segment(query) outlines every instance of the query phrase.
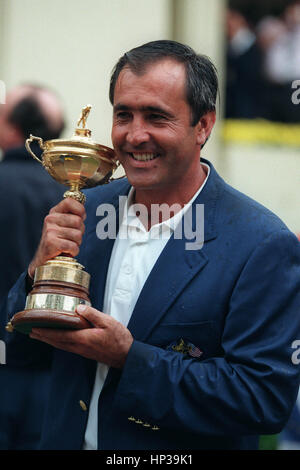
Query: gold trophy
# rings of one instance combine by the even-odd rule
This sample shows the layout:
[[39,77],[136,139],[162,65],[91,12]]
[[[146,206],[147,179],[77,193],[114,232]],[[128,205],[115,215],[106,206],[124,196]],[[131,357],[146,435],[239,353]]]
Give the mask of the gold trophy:
[[[90,275],[84,271],[84,267],[73,258],[67,255],[62,254],[36,268],[33,287],[27,297],[24,310],[15,314],[6,327],[7,331],[16,330],[26,334],[30,333],[33,327],[43,327],[69,329],[82,329],[91,327],[88,321],[75,312],[77,305],[81,304],[90,305],[89,294]],[[91,131],[86,128],[86,121],[91,109],[89,104],[82,111],[73,136],[69,140],[59,139],[44,141],[39,137],[31,136],[26,141],[26,148],[33,158],[40,162],[52,177],[57,181],[71,188],[64,193],[64,197],[71,197],[84,204],[86,196],[79,190],[108,183],[117,166],[114,152],[111,148],[98,144],[91,139]],[[36,140],[43,151],[41,159],[36,156],[31,149],[30,144]]]

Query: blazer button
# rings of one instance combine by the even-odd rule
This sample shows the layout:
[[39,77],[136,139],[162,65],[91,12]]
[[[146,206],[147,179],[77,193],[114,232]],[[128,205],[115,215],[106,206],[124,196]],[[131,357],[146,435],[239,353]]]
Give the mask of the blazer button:
[[87,411],[87,407],[84,401],[80,400],[79,402],[80,406],[81,407],[83,411]]

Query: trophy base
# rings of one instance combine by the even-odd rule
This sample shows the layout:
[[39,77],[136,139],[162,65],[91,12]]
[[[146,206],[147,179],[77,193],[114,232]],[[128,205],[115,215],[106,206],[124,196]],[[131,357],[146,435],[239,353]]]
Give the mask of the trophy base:
[[84,318],[77,314],[67,313],[63,311],[38,309],[32,309],[30,310],[24,310],[15,314],[11,322],[13,329],[24,334],[30,334],[32,328],[42,328],[65,329],[71,329],[73,330],[91,328],[91,324]]
[[69,257],[59,256],[36,268],[33,287],[27,296],[26,303],[24,310],[16,313],[6,327],[7,332],[15,330],[25,334],[29,334],[33,328],[45,328],[68,329],[73,330],[91,328],[92,326],[85,318],[79,315],[76,311],[77,305],[91,305],[88,295],[88,291],[90,276],[76,260]]

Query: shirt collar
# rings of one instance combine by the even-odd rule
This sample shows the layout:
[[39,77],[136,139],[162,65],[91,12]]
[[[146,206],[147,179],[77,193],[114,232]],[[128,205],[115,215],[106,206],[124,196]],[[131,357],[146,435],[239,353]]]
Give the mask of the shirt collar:
[[[201,165],[206,167],[207,174],[205,179],[201,186],[192,197],[184,206],[183,208],[172,217],[160,223],[156,224],[152,226],[149,232],[153,231],[168,229],[174,232],[178,224],[182,218],[186,211],[187,211],[194,201],[197,198],[204,187],[209,177],[210,171],[210,167],[205,163],[201,161]],[[135,188],[131,186],[124,208],[123,217],[120,229],[123,227],[128,227],[138,229],[143,232],[147,232],[144,226],[139,218],[136,214],[136,206],[134,203],[134,198]]]

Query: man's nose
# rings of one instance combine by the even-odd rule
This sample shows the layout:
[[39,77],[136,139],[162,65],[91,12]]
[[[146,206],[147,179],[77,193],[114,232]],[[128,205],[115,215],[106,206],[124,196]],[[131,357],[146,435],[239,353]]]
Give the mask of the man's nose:
[[142,121],[134,121],[136,120],[132,121],[129,129],[127,135],[127,141],[130,145],[134,146],[138,146],[149,141],[150,137],[146,126]]

